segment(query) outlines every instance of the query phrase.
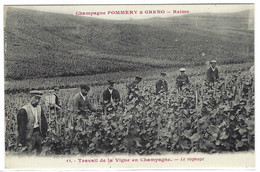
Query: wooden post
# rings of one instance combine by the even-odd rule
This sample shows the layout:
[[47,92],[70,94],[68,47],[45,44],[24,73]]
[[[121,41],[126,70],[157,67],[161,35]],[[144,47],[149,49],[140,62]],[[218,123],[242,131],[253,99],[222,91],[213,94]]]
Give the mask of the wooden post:
[[216,94],[216,85],[218,84],[214,85],[214,97]]
[[224,86],[224,90],[226,90],[227,85],[226,87],[227,83],[227,80],[225,76]]
[[167,92],[163,93],[165,94],[166,108],[167,111],[168,109],[168,101]]
[[160,143],[161,131],[161,120],[162,112],[160,108],[159,118],[158,116],[157,125],[158,125],[157,128],[157,132],[158,140]]
[[107,114],[107,108],[108,107],[104,106],[103,119],[102,118],[103,122],[106,118]]
[[241,87],[241,91],[240,89],[241,96],[240,94],[241,97],[239,98],[242,98],[243,92],[243,86],[244,86],[242,82],[240,85]]
[[51,112],[50,105],[48,105],[48,112],[49,110],[48,116],[49,114],[48,119],[48,123],[49,125],[51,121],[50,116],[51,118]]
[[195,100],[196,104],[195,102],[196,106],[196,110],[198,113],[198,92],[196,88],[195,93]]
[[[179,119],[178,124],[178,129],[179,143],[183,142],[182,141],[181,136],[181,130],[182,124],[181,123],[182,119]],[[180,144],[179,146],[181,146]]]
[[[72,113],[70,117],[70,121],[71,125],[69,126],[73,127],[73,131],[74,129],[74,113]],[[72,141],[72,132],[70,127],[69,131],[70,131],[69,135],[70,133],[70,138]]]
[[254,92],[255,87],[254,83],[255,85],[254,79],[253,77],[252,84],[252,91],[254,96]]

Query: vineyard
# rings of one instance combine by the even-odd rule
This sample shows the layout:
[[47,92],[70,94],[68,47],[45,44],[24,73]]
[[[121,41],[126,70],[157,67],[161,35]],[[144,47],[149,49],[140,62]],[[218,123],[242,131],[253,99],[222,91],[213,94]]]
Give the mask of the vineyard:
[[[223,78],[213,85],[204,83],[202,79],[197,79],[190,85],[185,87],[180,91],[172,88],[169,93],[154,94],[154,89],[152,84],[144,84],[136,93],[134,97],[130,102],[126,102],[123,95],[122,101],[114,108],[108,107],[104,109],[102,113],[89,112],[84,115],[77,115],[69,111],[68,103],[70,99],[76,90],[69,89],[60,93],[60,98],[62,102],[62,109],[54,115],[50,115],[48,107],[43,104],[49,127],[47,135],[41,155],[86,154],[108,154],[115,153],[160,154],[166,152],[201,152],[212,153],[254,150],[255,133],[254,126],[255,119],[254,110],[254,85],[251,79],[246,75],[234,75],[230,74]],[[27,102],[29,98],[27,94],[23,93],[9,94],[5,97],[6,126],[6,150],[10,152],[21,153],[25,151],[18,147],[17,138],[17,134],[16,116],[17,112],[22,105]],[[98,97],[90,99],[93,105],[100,106],[101,99]]]

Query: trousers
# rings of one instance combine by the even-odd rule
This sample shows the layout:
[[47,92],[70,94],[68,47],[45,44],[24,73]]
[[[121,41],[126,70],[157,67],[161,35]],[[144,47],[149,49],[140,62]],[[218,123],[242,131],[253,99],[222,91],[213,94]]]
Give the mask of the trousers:
[[28,153],[31,154],[36,148],[36,153],[39,154],[41,153],[42,149],[42,141],[43,139],[41,135],[40,130],[39,128],[35,128],[30,139],[28,140],[27,145],[28,149]]

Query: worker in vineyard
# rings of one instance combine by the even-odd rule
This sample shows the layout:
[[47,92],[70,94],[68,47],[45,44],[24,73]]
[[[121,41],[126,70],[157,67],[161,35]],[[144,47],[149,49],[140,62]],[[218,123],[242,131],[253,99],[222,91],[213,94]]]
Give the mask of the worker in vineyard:
[[187,70],[185,68],[181,68],[180,70],[180,74],[179,75],[176,79],[176,85],[179,90],[181,90],[183,86],[191,84],[190,83],[190,82],[188,77],[185,72]]
[[213,60],[210,62],[211,66],[207,71],[207,80],[209,83],[213,83],[218,81],[219,77],[218,72],[218,68],[217,70],[216,63],[217,63],[216,60]]
[[139,90],[139,83],[141,82],[142,78],[143,77],[137,76],[136,76],[134,81],[129,84],[125,87],[127,87],[127,101],[131,101],[133,98],[138,96],[137,93]]
[[33,153],[31,152],[36,149],[36,154],[40,154],[42,150],[42,142],[45,137],[46,137],[47,129],[47,123],[45,115],[43,110],[39,103],[43,94],[43,92],[35,90],[30,92],[30,101],[19,110],[17,116],[18,134],[19,146],[26,147],[29,153]]
[[161,79],[160,80],[156,82],[156,94],[167,92],[168,92],[168,84],[166,80],[165,81],[166,73],[162,72],[161,75]]
[[50,105],[50,109],[52,113],[58,113],[61,107],[60,102],[59,96],[58,95],[59,91],[59,87],[54,87],[54,92],[52,96],[52,104]]
[[92,106],[89,101],[87,97],[88,92],[89,94],[90,88],[88,85],[80,85],[79,92],[72,98],[71,103],[71,108],[73,112],[75,112],[80,115],[85,115],[87,111],[96,112],[101,111],[101,109],[97,109]]
[[111,80],[108,80],[108,87],[103,93],[103,104],[104,106],[111,105],[114,107],[119,103],[120,99],[120,95],[118,90],[114,89],[114,86],[115,82]]

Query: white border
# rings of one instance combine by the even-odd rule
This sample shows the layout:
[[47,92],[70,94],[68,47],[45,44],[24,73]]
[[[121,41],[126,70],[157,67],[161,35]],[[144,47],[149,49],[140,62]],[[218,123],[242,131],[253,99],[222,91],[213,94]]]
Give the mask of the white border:
[[[255,0],[195,0],[137,0],[130,1],[130,0],[125,1],[119,0],[110,0],[109,2],[106,0],[98,0],[94,1],[86,0],[64,0],[60,1],[56,0],[40,0],[36,1],[28,0],[1,0],[1,6],[0,13],[1,21],[0,28],[1,26],[0,35],[1,35],[0,44],[1,49],[0,56],[1,67],[0,70],[0,83],[1,81],[0,93],[1,97],[0,102],[1,111],[0,120],[0,134],[1,132],[0,139],[0,171],[5,170],[4,167],[5,164],[4,159],[5,159],[4,152],[4,104],[4,59],[3,33],[4,35],[3,28],[3,9],[4,5],[37,5],[50,4],[48,5],[55,4],[57,5],[62,4],[104,4],[199,4],[204,4],[204,3],[208,4],[221,3],[225,4],[232,3],[255,3],[255,62],[256,68],[255,66],[256,89],[259,85],[259,78],[257,77],[260,72],[258,68],[260,61],[258,58],[259,54],[259,22],[258,16],[260,16],[260,12],[258,6],[259,1]],[[257,105],[259,104],[259,98],[260,96],[257,88],[255,93],[256,97],[256,103],[255,107],[256,109],[255,113],[256,123],[256,147],[255,146],[256,154],[256,170],[260,170],[259,159],[259,150],[258,146],[259,142],[259,113],[259,109]],[[216,171],[224,171],[223,170],[213,170]],[[227,171],[238,171],[236,170],[229,170]],[[210,170],[202,170],[205,171],[212,171]],[[183,170],[186,171],[192,171],[190,170]],[[123,171],[129,171],[128,169]]]

